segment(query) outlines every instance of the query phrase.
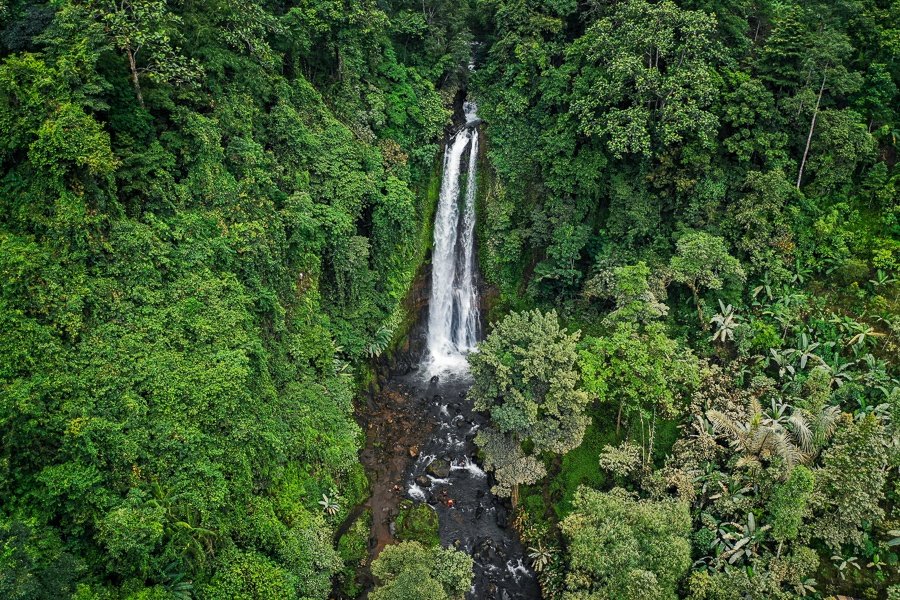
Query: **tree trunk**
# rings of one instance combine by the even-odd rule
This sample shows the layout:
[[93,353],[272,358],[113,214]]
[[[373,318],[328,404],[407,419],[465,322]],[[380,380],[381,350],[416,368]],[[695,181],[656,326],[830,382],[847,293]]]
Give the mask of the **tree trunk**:
[[138,73],[134,54],[129,47],[126,51],[127,56],[131,73],[132,81],[138,101],[141,107],[145,109],[145,104],[142,96],[142,92],[140,86]]
[[799,189],[800,187],[804,169],[806,163],[815,126],[818,112],[826,81],[826,76],[824,73],[818,96],[817,101],[811,121],[805,148],[799,170],[796,184],[796,188]]
[[513,484],[511,492],[511,500],[513,511],[517,508],[519,500],[519,488],[518,484]]
[[618,411],[616,422],[616,434],[617,438],[619,437],[621,421],[621,418],[623,409],[623,405],[621,402]]
[[696,306],[701,327],[704,331],[708,330],[708,324],[706,322],[699,296],[696,286],[691,286],[690,288],[692,292],[694,301]]

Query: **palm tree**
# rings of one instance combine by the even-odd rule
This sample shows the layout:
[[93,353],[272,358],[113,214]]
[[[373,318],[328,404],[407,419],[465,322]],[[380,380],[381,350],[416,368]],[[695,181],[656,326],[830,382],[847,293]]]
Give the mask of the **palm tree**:
[[710,339],[711,342],[719,341],[724,344],[725,342],[734,340],[734,334],[737,324],[737,318],[734,312],[734,307],[730,304],[726,305],[719,299],[720,312],[711,318],[710,323],[716,324],[716,331]]
[[366,352],[370,358],[377,358],[387,349],[393,337],[393,329],[386,325],[382,325],[373,335],[373,340],[367,345]]
[[809,428],[812,435],[812,440],[813,449],[821,448],[825,443],[834,434],[840,419],[841,412],[839,406],[827,406],[818,411],[814,412],[804,410],[800,411]]
[[773,400],[767,413],[763,410],[758,400],[754,398],[751,402],[749,420],[745,422],[738,421],[719,411],[711,410],[707,412],[707,417],[717,433],[723,433],[730,438],[730,444],[742,455],[737,463],[738,467],[761,467],[763,461],[770,461],[777,458],[783,462],[785,478],[796,464],[809,461],[820,446],[833,434],[840,416],[840,409],[834,405],[815,412],[796,409],[789,404]]
[[149,505],[161,508],[164,515],[163,530],[167,546],[173,549],[180,558],[195,564],[200,564],[204,563],[208,555],[213,555],[218,534],[214,531],[203,526],[201,512],[190,504],[180,502],[176,495],[168,488],[164,488],[158,483],[154,482],[151,488],[152,496],[148,501]]
[[778,421],[766,416],[761,409],[758,400],[754,399],[751,402],[751,415],[749,420],[745,422],[736,421],[724,413],[714,410],[707,411],[707,417],[718,433],[724,433],[730,440],[730,444],[741,454],[736,467],[761,467],[763,461],[781,458],[785,467],[785,475],[804,458],[798,439]]

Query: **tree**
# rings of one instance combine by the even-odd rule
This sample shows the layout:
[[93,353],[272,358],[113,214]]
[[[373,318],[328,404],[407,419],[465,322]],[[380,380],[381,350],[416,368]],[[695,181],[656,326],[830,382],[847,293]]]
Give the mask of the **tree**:
[[692,292],[701,326],[706,329],[708,325],[704,318],[700,296],[701,289],[720,290],[728,280],[741,284],[745,278],[744,271],[739,261],[728,253],[725,241],[721,238],[702,231],[692,231],[679,238],[676,244],[676,253],[670,260],[671,277],[673,281],[686,285]]
[[[590,396],[580,388],[580,377],[577,366],[577,344],[579,333],[570,334],[560,328],[555,310],[545,314],[535,310],[521,313],[511,313],[501,320],[470,360],[474,383],[470,393],[477,409],[488,413],[492,419],[490,428],[480,433],[476,441],[485,453],[485,461],[504,479],[497,489],[500,494],[512,496],[514,505],[518,499],[518,484],[532,481],[543,474],[535,457],[545,452],[560,454],[579,446],[589,419],[583,414]],[[526,442],[530,448],[526,453],[521,447]]]
[[637,419],[652,421],[657,414],[663,418],[674,419],[681,413],[680,403],[699,382],[699,367],[696,359],[690,352],[668,337],[660,324],[651,324],[642,332],[633,324],[618,324],[608,336],[586,338],[578,354],[586,391],[602,403],[607,402],[618,405],[617,433],[623,416],[628,420]]
[[582,487],[576,492],[573,511],[560,525],[569,547],[570,569],[566,579],[565,599],[595,598],[599,600],[675,600],[678,583],[690,566],[690,519],[687,504],[668,500],[657,501],[639,500],[621,488],[605,493]]
[[774,493],[769,502],[768,508],[772,518],[772,535],[779,543],[779,556],[782,542],[796,539],[805,514],[808,502],[813,492],[815,479],[812,471],[804,466],[800,465],[793,469],[787,481],[777,486]]
[[583,295],[589,299],[597,298],[613,300],[615,308],[606,318],[610,323],[625,322],[647,323],[668,314],[668,307],[658,299],[657,295],[651,287],[651,271],[645,262],[641,261],[634,265],[616,267],[610,271],[605,269],[585,284]]
[[463,552],[450,548],[433,547],[428,549],[417,542],[400,542],[386,547],[372,563],[371,572],[380,582],[368,596],[373,600],[463,600],[471,586],[473,559]]
[[492,488],[493,493],[506,497],[511,497],[514,505],[518,505],[518,485],[533,485],[547,474],[543,463],[536,457],[525,453],[522,447],[522,441],[517,435],[510,433],[503,433],[491,428],[480,431],[474,439],[484,455],[484,464],[487,469],[492,471],[497,482]]
[[139,104],[144,108],[144,100],[140,83],[140,76],[145,75],[155,80],[173,83],[182,83],[190,81],[197,77],[200,69],[197,63],[186,58],[172,40],[180,18],[169,10],[166,0],[89,0],[88,4],[95,16],[104,26],[114,45],[125,54],[131,75],[132,83]]
[[768,275],[776,280],[786,280],[789,276],[787,268],[792,261],[792,251],[795,245],[793,232],[785,213],[790,201],[798,193],[785,176],[782,169],[774,169],[765,172],[755,171],[748,172],[740,193],[735,202],[729,206],[730,216],[727,223],[730,231],[729,239],[749,264],[747,268],[750,272],[761,276]]
[[[818,88],[798,172],[796,183],[796,188],[800,189],[810,150],[811,143],[814,135],[824,93],[829,85],[840,92],[855,92],[861,83],[859,76],[854,73],[849,73],[843,65],[852,52],[852,47],[846,35],[827,27],[816,32],[812,39],[811,47],[804,59],[804,68],[807,72],[807,81],[821,81]],[[800,90],[798,115],[802,112],[803,108],[811,103],[811,98],[807,98],[810,90]]]
[[851,544],[861,549],[864,538],[862,529],[864,522],[878,522],[885,513],[879,502],[884,498],[888,464],[885,427],[874,415],[870,414],[855,422],[850,415],[845,415],[831,446],[823,452],[820,469],[816,472],[815,491],[812,503],[816,518],[812,527],[816,537],[822,540],[835,552],[840,552],[843,545]]
[[717,127],[717,119],[709,109],[715,92],[712,63],[714,56],[712,39],[716,20],[703,12],[684,10],[671,1],[652,3],[642,0],[630,0],[615,4],[610,15],[598,20],[568,50],[568,59],[580,62],[580,69],[573,82],[574,90],[572,108],[584,134],[602,136],[611,153],[618,157],[628,153],[651,155],[697,139],[704,143],[711,143]]

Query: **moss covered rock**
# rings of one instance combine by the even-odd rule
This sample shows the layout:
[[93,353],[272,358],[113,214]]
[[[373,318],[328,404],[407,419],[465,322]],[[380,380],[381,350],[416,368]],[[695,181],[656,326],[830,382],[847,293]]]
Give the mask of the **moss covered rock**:
[[409,500],[404,500],[399,507],[399,512],[395,522],[394,536],[401,541],[416,541],[427,546],[439,545],[440,541],[438,530],[438,515],[429,505],[422,503],[415,503]]

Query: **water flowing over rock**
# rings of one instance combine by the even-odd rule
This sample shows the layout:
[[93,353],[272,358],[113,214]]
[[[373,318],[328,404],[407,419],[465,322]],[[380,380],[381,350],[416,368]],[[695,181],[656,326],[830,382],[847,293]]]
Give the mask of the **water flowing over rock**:
[[[479,334],[479,305],[474,273],[474,236],[479,132],[477,128],[478,121],[475,103],[467,102],[465,106],[466,123],[449,142],[445,153],[443,176],[434,227],[434,245],[432,257],[432,283],[427,334],[427,350],[431,371],[463,371],[466,367],[465,355],[475,349]],[[462,177],[464,163],[466,176]]]

